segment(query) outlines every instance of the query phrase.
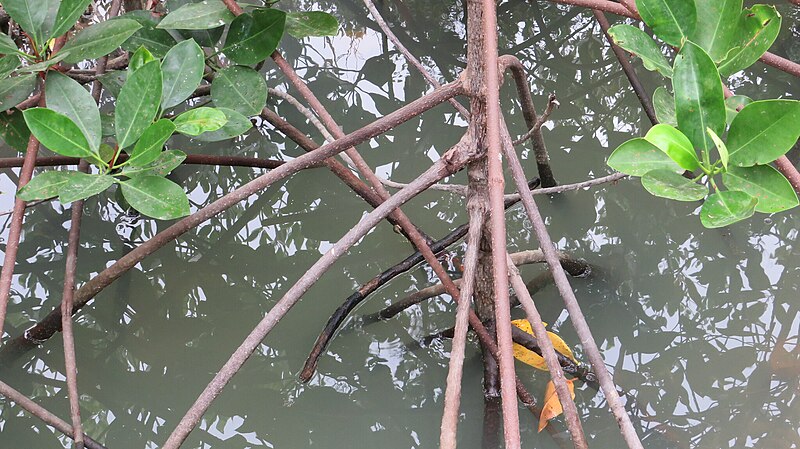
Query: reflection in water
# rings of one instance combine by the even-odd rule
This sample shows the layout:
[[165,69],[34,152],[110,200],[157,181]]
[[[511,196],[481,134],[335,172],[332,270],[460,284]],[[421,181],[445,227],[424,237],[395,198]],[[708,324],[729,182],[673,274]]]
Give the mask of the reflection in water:
[[[541,201],[557,245],[597,265],[595,276],[573,282],[595,336],[636,420],[647,448],[740,447],[798,447],[800,368],[797,225],[792,213],[755,218],[722,231],[701,228],[694,205],[651,198],[636,182],[627,182]],[[329,172],[318,169],[297,174],[207,223],[155,254],[102,293],[77,319],[79,381],[87,433],[114,448],[156,448],[241,339],[279,296],[367,210],[362,202]],[[384,224],[373,232],[312,289],[271,335],[212,407],[186,447],[433,447],[437,443],[449,344],[441,341],[421,348],[413,342],[452,325],[453,304],[447,296],[424,303],[387,322],[368,325],[353,317],[333,342],[308,386],[295,379],[309,348],[329,313],[359,284],[409,253],[408,243]],[[545,134],[559,181],[572,182],[609,173],[604,162],[612,147],[648,128],[647,121],[592,17],[582,10],[539,2],[508,1],[500,4],[501,46],[524,61],[539,104],[553,91],[562,102]],[[310,39],[304,47],[287,37],[283,46],[288,58],[348,132],[429,90],[419,75],[385,42],[358,0],[295,2],[334,12],[343,22],[343,33],[331,39]],[[61,296],[68,215],[59,204],[41,204],[28,212],[7,328],[15,336],[56,306]],[[463,17],[459,2],[407,1],[390,3],[385,14],[403,42],[443,80],[453,79],[464,66]],[[445,104],[361,147],[368,162],[398,182],[410,180],[460,137],[464,124]],[[87,202],[79,269],[83,281],[167,225],[149,220],[131,221],[107,196]],[[68,415],[61,343],[56,337],[13,366],[0,367],[1,378],[64,418]],[[170,145],[191,152],[289,158],[302,151],[266,125],[231,144],[211,146],[177,138]],[[257,175],[258,170],[191,166],[178,169],[173,177],[188,188],[194,206],[204,205]],[[445,193],[427,193],[404,209],[432,236],[441,236],[466,219],[462,199]],[[474,343],[466,359],[460,446],[479,447],[482,410],[480,361]],[[54,447],[54,432],[16,407],[2,402],[0,416],[4,447]],[[592,447],[620,447],[621,441],[602,396],[584,385],[576,398]],[[800,96],[795,79],[759,64],[731,80],[733,90],[757,98]],[[368,313],[433,281],[430,271],[420,267],[383,288],[358,313]],[[537,293],[541,314],[569,343],[578,341],[554,288]],[[776,52],[798,59],[798,11],[784,7],[785,27]],[[525,249],[537,246],[520,208],[509,211],[510,246]],[[531,417],[523,414],[525,447],[556,447],[549,436],[535,434]],[[523,133],[524,123],[510,87],[503,94],[512,133]],[[519,374],[540,396],[547,378],[520,364]],[[271,99],[271,105],[293,123],[306,123],[293,108]],[[13,192],[16,176],[7,170],[0,179],[0,192]],[[656,74],[639,71],[650,92],[662,82]],[[286,90],[284,81],[268,66],[270,85]],[[11,193],[0,195],[3,210],[11,207]],[[531,278],[543,268],[525,267],[524,276]]]

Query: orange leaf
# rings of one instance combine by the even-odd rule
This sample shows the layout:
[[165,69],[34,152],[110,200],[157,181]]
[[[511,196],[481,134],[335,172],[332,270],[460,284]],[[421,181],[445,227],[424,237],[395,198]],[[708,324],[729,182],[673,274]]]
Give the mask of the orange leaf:
[[[534,352],[529,350],[521,345],[515,343],[513,346],[514,357],[519,360],[540,370],[547,371],[548,369],[543,358]],[[548,331],[548,335],[553,345],[555,350],[573,361],[577,364],[578,362],[567,344],[558,335]],[[527,333],[533,335],[531,324],[526,319],[512,320],[513,325]]]
[[[548,421],[560,415],[563,411],[562,405],[558,398],[553,381],[551,379],[547,384],[545,394],[544,403],[540,417],[538,431],[541,432],[547,425]],[[574,385],[574,379],[567,379],[566,381],[570,394],[573,399],[575,398]]]

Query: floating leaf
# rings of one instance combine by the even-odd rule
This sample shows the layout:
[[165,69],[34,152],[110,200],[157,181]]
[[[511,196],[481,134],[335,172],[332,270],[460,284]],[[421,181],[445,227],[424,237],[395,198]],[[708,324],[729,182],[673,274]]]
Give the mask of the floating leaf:
[[287,14],[279,10],[270,8],[265,10],[257,10],[251,13],[241,14],[231,23],[223,52],[232,60],[239,64],[247,65],[259,63],[267,58],[277,47],[283,34]]
[[168,150],[159,154],[157,158],[150,163],[140,167],[127,165],[123,167],[122,174],[131,178],[139,176],[151,175],[156,176],[165,176],[180,165],[186,158],[186,154],[179,150]]
[[337,34],[339,26],[337,19],[333,16],[327,13],[319,11],[311,11],[309,12],[293,12],[287,13],[285,27],[287,32],[294,37],[300,39],[313,36],[333,36]]
[[97,154],[91,150],[86,138],[78,126],[67,116],[46,108],[31,108],[23,112],[26,123],[33,134],[42,144],[52,151],[65,156],[78,157],[91,157]]
[[[547,425],[549,421],[563,413],[563,408],[558,398],[553,381],[551,379],[547,384],[545,392],[543,405],[538,427],[538,432],[541,432]],[[569,392],[573,400],[575,398],[574,383],[574,379],[565,379]]]
[[[545,360],[538,354],[525,348],[524,346],[514,343],[513,346],[514,357],[518,360],[540,370],[547,371],[548,369]],[[574,356],[570,347],[556,334],[548,331],[548,336],[552,343],[555,351],[568,358],[577,364],[579,363]],[[512,325],[529,334],[533,335],[531,324],[526,319],[512,320]]]
[[672,126],[664,124],[658,124],[651,128],[646,135],[645,139],[663,151],[681,167],[687,170],[694,170],[700,167],[700,163],[696,153],[689,139],[682,133]]
[[41,173],[33,177],[29,183],[19,189],[16,196],[23,201],[31,201],[49,199],[57,196],[61,188],[68,183],[69,171],[53,170]]
[[223,107],[234,110],[246,116],[252,116],[260,114],[267,101],[267,85],[263,75],[251,68],[243,66],[234,66],[219,71],[212,82],[211,91],[212,100],[217,107]]
[[641,181],[644,188],[650,193],[655,196],[681,201],[696,201],[701,200],[708,194],[708,190],[707,186],[699,184],[672,171],[660,169],[651,171],[642,176]]
[[28,98],[35,89],[37,84],[37,76],[33,74],[15,76],[0,80],[0,111],[10,109]]
[[666,169],[678,172],[682,171],[681,167],[674,161],[663,151],[643,138],[636,138],[626,142],[621,145],[612,153],[608,159],[607,164],[614,169],[623,173],[635,176],[641,176],[652,170],[659,169]]
[[616,44],[631,53],[640,57],[645,68],[652,71],[657,71],[671,79],[673,70],[666,58],[659,47],[653,39],[643,31],[637,27],[625,24],[611,26],[608,33]]
[[147,216],[164,220],[176,219],[188,215],[190,211],[188,199],[185,193],[181,187],[168,179],[158,176],[149,175],[135,177],[125,181],[121,181],[120,184],[123,196],[134,209]]
[[161,119],[151,125],[144,131],[131,152],[127,164],[140,167],[149,164],[158,158],[162,151],[163,147],[166,142],[175,131],[176,127],[173,122],[167,119]]
[[701,223],[708,228],[714,228],[723,227],[751,217],[754,213],[758,199],[742,191],[720,191],[707,197],[700,211]]
[[730,167],[727,172],[722,175],[723,182],[728,189],[744,191],[758,200],[755,208],[756,212],[770,213],[780,212],[798,206],[798,197],[790,182],[776,169],[768,165],[757,165],[752,167]]
[[134,143],[151,123],[156,116],[159,108],[162,88],[162,72],[158,61],[153,61],[146,64],[136,71],[130,74],[126,82],[123,86],[118,97],[115,116],[115,128],[119,147],[124,149]]
[[694,31],[697,20],[697,12],[694,0],[636,0],[635,3],[643,20],[654,32],[658,37],[668,44],[679,47],[686,38]]
[[728,133],[727,144],[730,155],[730,164],[738,166],[749,166],[769,163],[784,155],[797,141],[800,136],[800,101],[792,100],[764,100],[751,103],[744,107],[737,115],[732,122]]
[[673,96],[667,89],[661,86],[654,91],[653,98],[653,104],[658,121],[663,124],[671,125],[677,127],[677,121],[675,109],[675,104]]
[[0,135],[5,143],[18,151],[22,152],[26,151],[28,142],[31,134],[24,119],[22,111],[15,109],[10,114],[0,113]]
[[76,81],[58,72],[53,72],[48,74],[45,86],[45,94],[49,108],[70,118],[78,127],[86,138],[90,148],[94,152],[98,151],[102,135],[102,128],[99,110],[91,94],[81,85]]
[[225,108],[216,108],[225,114],[227,121],[223,127],[216,131],[203,133],[194,138],[201,141],[212,142],[230,139],[240,135],[248,131],[253,126],[250,120],[245,116],[233,110]]
[[226,115],[217,109],[206,107],[200,107],[185,112],[174,119],[174,123],[178,132],[192,136],[196,136],[202,133],[216,131],[223,127],[227,121]]
[[117,181],[111,176],[103,174],[88,174],[72,170],[67,178],[67,182],[59,188],[59,201],[63,204],[68,204],[74,201],[82,200],[102,192],[106,190]]
[[779,34],[781,25],[781,17],[773,5],[756,5],[749,9],[742,11],[736,35],[737,43],[720,64],[719,69],[721,76],[727,77],[736,72],[745,69],[757,61],[771,46]]
[[99,58],[110,53],[119,47],[132,35],[141,28],[140,24],[134,20],[123,18],[119,18],[92,25],[82,30],[66,43],[59,53],[64,52],[69,55],[63,61],[69,63],[77,63],[83,60]]
[[194,40],[190,39],[181,42],[169,50],[162,63],[163,80],[162,99],[162,108],[166,109],[178,105],[188,98],[201,83],[205,64],[205,56],[199,45]]
[[234,16],[222,2],[218,0],[207,0],[197,3],[193,3],[184,5],[164,17],[157,27],[163,29],[200,30],[219,27],[228,23],[234,20]]

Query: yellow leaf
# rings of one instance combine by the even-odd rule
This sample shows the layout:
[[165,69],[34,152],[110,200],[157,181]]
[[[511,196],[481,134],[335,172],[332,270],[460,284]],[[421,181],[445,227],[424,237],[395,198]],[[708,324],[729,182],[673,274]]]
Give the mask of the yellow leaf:
[[[515,343],[513,346],[514,357],[522,362],[530,365],[537,369],[546,371],[547,367],[543,358],[534,352],[527,349],[521,345]],[[558,335],[548,331],[548,335],[553,345],[555,350],[573,361],[577,364],[579,363],[574,356],[569,346]],[[526,319],[512,320],[513,325],[531,335],[533,335],[531,324]]]
[[[551,379],[547,384],[545,394],[544,404],[542,410],[539,421],[538,432],[541,432],[546,427],[549,420],[559,416],[563,411],[562,405],[558,398],[553,381]],[[566,383],[572,399],[575,399],[574,384],[574,379],[567,379]]]

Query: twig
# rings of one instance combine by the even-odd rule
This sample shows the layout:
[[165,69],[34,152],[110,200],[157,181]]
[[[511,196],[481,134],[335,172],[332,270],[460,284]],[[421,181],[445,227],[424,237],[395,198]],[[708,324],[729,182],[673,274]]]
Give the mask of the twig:
[[525,188],[524,179],[524,171],[513,147],[509,143],[504,148],[513,177],[518,189],[522,196],[522,201],[545,256],[557,287],[564,301],[575,329],[594,369],[596,375],[610,407],[620,427],[622,435],[630,449],[642,449],[642,445],[620,399],[613,380],[605,365],[602,357],[564,271],[559,262],[558,254],[548,233],[543,219],[530,192]]
[[[618,181],[627,178],[628,175],[621,173],[614,173],[610,175],[577,183],[561,185],[555,187],[534,189],[528,191],[533,195],[545,195],[561,193],[569,191],[579,190],[594,186]],[[505,195],[504,198],[508,201],[517,201],[521,198],[519,193]]]
[[[505,215],[503,211],[503,191],[505,183],[502,164],[500,128],[501,124],[500,111],[496,4],[495,0],[482,0],[482,29],[484,38],[483,61],[485,66],[486,102],[487,117],[486,122],[489,202],[490,228],[492,248],[492,270],[493,276],[495,323],[497,331],[497,342],[500,350],[498,362],[500,372],[503,424],[505,445],[507,449],[521,449],[518,409],[515,394],[512,385],[516,377],[514,363],[507,270]],[[540,173],[543,185],[548,186],[546,176]],[[524,184],[520,189],[528,189]]]
[[513,142],[515,146],[520,144],[532,137],[535,133],[540,132],[541,128],[547,121],[553,110],[560,105],[556,98],[555,94],[551,94],[548,99],[548,103],[545,110],[540,117],[538,117],[533,127],[532,127],[525,133]]
[[[463,196],[466,196],[467,192],[467,187],[463,185],[455,184],[445,184],[437,183],[431,186],[430,186],[428,190],[434,190],[451,193]],[[400,189],[404,188],[409,184],[405,183],[402,183],[379,177],[382,184],[388,187],[396,189]]]
[[[9,400],[14,402],[28,412],[68,437],[74,439],[73,429],[70,424],[59,418],[18,391],[0,380],[0,394]],[[88,437],[85,440],[85,446],[90,449],[107,449],[103,445]]]

